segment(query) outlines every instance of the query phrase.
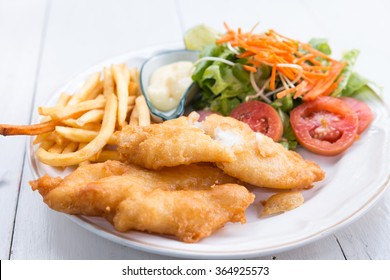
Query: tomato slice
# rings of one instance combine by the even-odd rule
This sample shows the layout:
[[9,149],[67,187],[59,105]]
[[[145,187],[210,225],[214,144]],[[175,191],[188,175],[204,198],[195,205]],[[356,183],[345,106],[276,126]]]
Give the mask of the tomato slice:
[[232,111],[230,116],[246,123],[251,127],[253,131],[261,133],[271,138],[276,142],[282,137],[283,131],[283,125],[281,120],[277,112],[273,107],[269,105],[259,101],[254,100],[252,101],[244,102],[239,105]]
[[372,111],[369,106],[365,103],[361,101],[354,98],[346,97],[341,97],[340,99],[349,107],[354,111],[358,118],[358,126],[357,133],[360,134],[365,130],[366,130],[372,121],[374,117],[374,115]]
[[341,99],[325,96],[309,102],[304,103],[291,111],[290,116],[291,125],[299,143],[309,150],[315,153],[329,156],[336,155],[344,151],[353,144],[357,132],[358,122],[358,117]]

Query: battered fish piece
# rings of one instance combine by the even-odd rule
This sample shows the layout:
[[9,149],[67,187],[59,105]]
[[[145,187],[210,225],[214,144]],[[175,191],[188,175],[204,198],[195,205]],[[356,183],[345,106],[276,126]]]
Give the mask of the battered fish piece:
[[193,125],[193,121],[186,117],[181,117],[177,119],[170,120],[160,124],[154,124],[144,127],[128,125],[118,135],[119,151],[129,163],[133,163],[151,169],[159,169],[163,167],[168,167],[182,165],[186,165],[199,162],[232,162],[235,158],[231,150],[226,148],[218,142],[214,140],[200,129]]
[[143,189],[150,190],[158,188],[166,190],[204,190],[215,184],[239,183],[239,180],[229,176],[219,169],[207,164],[194,164],[186,166],[179,166],[172,168],[164,168],[158,171],[148,170],[134,165],[130,165],[115,161],[107,161],[105,162],[81,166],[63,179],[59,177],[55,178],[46,175],[34,181],[29,182],[34,190],[38,190],[44,199],[44,202],[52,209],[69,214],[79,214],[91,216],[100,216],[109,215],[112,209],[115,209],[119,202],[125,199],[132,191],[133,186],[142,186]]
[[224,185],[217,185],[207,190],[193,191],[195,190],[169,191],[158,189],[149,192],[142,190],[136,191],[119,205],[117,212],[113,220],[115,228],[120,231],[137,230],[164,234],[175,235],[181,240],[188,243],[192,243],[210,235],[228,222],[237,222],[246,223],[245,212],[246,208],[254,201],[254,195],[250,193],[245,187],[234,184],[226,184]]
[[[235,184],[238,180],[225,174],[218,168],[205,164],[182,166],[171,168],[165,168],[159,171],[148,170],[132,165],[128,165],[115,161],[81,166],[64,179],[45,176],[29,183],[33,189],[39,191],[47,205],[54,210],[70,214],[78,214],[90,216],[102,216],[112,223],[117,230],[124,231],[132,229],[151,232],[176,235],[180,240],[187,242],[195,242],[202,238],[207,236],[228,222],[245,222],[245,209],[253,202],[254,196],[245,187]],[[152,221],[146,218],[153,217]]]
[[314,183],[323,179],[325,175],[324,171],[314,162],[305,160],[296,152],[286,150],[281,144],[275,142],[270,138],[260,133],[256,133],[245,123],[229,117],[224,117],[214,114],[207,117],[201,124],[206,134],[219,141],[224,145],[233,150],[236,160],[232,162],[220,162],[216,165],[229,175],[239,179],[244,182],[260,187],[282,189],[306,188]]

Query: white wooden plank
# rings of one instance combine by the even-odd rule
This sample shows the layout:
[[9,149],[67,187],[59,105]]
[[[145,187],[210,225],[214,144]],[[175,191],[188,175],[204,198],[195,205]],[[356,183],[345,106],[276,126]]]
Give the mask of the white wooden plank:
[[343,260],[345,259],[339,245],[338,244],[335,236],[332,235],[317,241],[309,244],[295,249],[280,253],[271,255],[266,257],[257,258],[255,259],[270,260],[324,260]]
[[[46,0],[41,0],[32,2],[27,0],[19,0],[15,1],[0,1],[0,95],[1,99],[0,106],[0,123],[10,123],[25,124],[29,123],[30,113],[33,97],[38,59],[42,36],[46,3]],[[19,186],[21,179],[25,146],[25,137],[0,137],[0,170],[6,172],[0,183],[0,204],[2,208],[0,212],[0,259],[8,259],[13,229]]]
[[363,259],[386,260],[390,260],[390,193],[388,190],[383,198],[375,207],[355,223],[348,227],[344,230],[337,233],[336,235],[343,249],[347,259]]
[[[135,50],[151,45],[181,41],[181,31],[173,1],[127,1],[123,0],[107,1],[99,0],[73,1],[59,0],[52,1],[38,83],[36,105],[45,103],[55,88],[68,80],[71,75],[84,69],[103,59],[128,51]],[[62,215],[49,210],[38,194],[32,192],[28,185],[28,181],[33,178],[26,163],[25,166],[26,172],[23,177],[19,205],[15,227],[14,239],[11,259],[157,259],[161,256],[144,253],[120,246],[97,236],[79,227]]]

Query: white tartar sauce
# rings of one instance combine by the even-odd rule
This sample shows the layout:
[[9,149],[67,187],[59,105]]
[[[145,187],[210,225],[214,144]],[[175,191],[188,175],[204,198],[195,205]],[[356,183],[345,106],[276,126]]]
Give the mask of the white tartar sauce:
[[192,82],[191,76],[193,72],[193,63],[189,61],[181,61],[163,66],[154,71],[150,80],[150,84],[147,89],[148,96],[153,106],[157,109],[165,112],[173,109],[177,107],[183,95]]

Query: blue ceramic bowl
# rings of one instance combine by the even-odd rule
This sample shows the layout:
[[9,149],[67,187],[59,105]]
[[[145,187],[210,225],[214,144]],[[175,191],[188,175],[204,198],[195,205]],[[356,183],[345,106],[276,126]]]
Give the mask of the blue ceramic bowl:
[[154,72],[156,70],[162,66],[180,61],[190,61],[194,62],[198,59],[199,51],[181,50],[172,50],[174,51],[169,51],[158,53],[147,60],[143,64],[140,71],[140,83],[141,91],[145,98],[153,119],[154,121],[159,122],[166,120],[177,118],[183,114],[185,110],[185,106],[191,101],[199,89],[196,83],[192,83],[188,88],[181,99],[178,106],[176,108],[166,112],[161,111],[155,108],[152,104],[148,96],[147,89],[149,85],[151,76]]

